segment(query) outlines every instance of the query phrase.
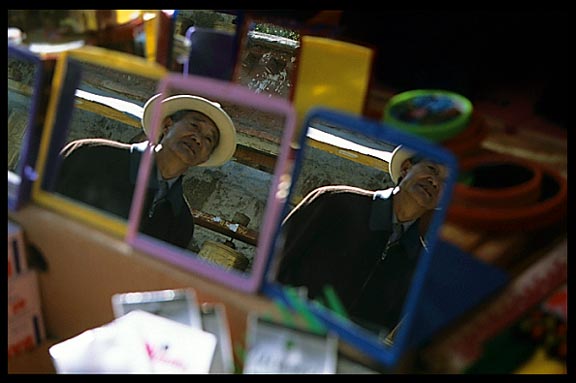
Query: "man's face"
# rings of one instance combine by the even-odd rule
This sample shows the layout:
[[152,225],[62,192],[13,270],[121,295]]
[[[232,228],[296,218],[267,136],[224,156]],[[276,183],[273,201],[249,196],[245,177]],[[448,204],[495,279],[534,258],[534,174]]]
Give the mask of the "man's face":
[[444,166],[429,160],[424,159],[413,165],[407,159],[402,166],[402,172],[405,174],[400,184],[401,189],[412,196],[412,197],[419,205],[428,210],[434,209],[437,205],[444,187],[447,176],[447,168]]
[[192,111],[187,113],[179,120],[174,122],[171,117],[167,117],[164,122],[165,133],[161,141],[163,149],[167,150],[189,166],[194,166],[205,162],[210,156],[219,143],[219,131],[213,121],[205,115],[198,112]]

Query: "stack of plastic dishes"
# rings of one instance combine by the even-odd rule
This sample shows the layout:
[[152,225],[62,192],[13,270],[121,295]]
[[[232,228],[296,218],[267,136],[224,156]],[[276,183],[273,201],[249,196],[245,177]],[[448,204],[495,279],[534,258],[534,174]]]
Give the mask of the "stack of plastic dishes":
[[484,153],[470,156],[460,161],[460,175],[467,179],[467,183],[459,182],[455,187],[452,201],[447,212],[447,220],[460,226],[478,230],[506,232],[514,231],[533,232],[563,222],[567,215],[567,182],[565,177],[557,170],[547,166],[543,166],[536,162],[498,153]]

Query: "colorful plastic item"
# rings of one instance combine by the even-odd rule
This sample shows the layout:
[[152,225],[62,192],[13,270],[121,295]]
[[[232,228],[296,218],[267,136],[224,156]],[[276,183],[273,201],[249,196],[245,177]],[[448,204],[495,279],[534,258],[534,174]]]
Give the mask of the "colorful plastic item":
[[[8,147],[8,209],[15,212],[30,201],[32,185],[38,176],[35,170],[43,127],[43,122],[47,107],[48,99],[43,90],[50,87],[50,82],[55,62],[55,56],[38,56],[24,47],[8,45],[8,123],[7,127]],[[26,74],[25,67],[29,68],[30,72]]]
[[460,161],[460,170],[461,174],[469,173],[474,181],[469,185],[457,183],[454,190],[452,203],[466,205],[473,207],[500,208],[508,208],[526,206],[535,203],[540,196],[543,172],[539,164],[516,157],[500,154],[489,153],[480,155],[470,156]]
[[501,206],[491,207],[453,203],[448,207],[447,220],[463,227],[491,231],[516,231],[533,232],[560,222],[567,216],[567,180],[561,173],[552,168],[542,167],[541,190],[539,197],[535,202],[522,206],[500,207]]
[[473,110],[472,104],[466,97],[454,92],[437,89],[419,89],[400,93],[392,97],[384,109],[383,121],[390,124],[403,131],[423,137],[435,142],[440,142],[455,136],[467,127]]
[[297,127],[301,127],[302,123],[307,112],[313,107],[326,107],[358,115],[362,115],[372,69],[374,50],[370,48],[346,42],[313,36],[302,36],[301,41],[293,102],[297,115]]
[[238,51],[235,33],[207,28],[191,27],[186,31],[186,36],[190,44],[190,52],[188,60],[184,63],[184,67],[183,71],[184,75],[191,74],[199,76],[208,77],[226,81],[231,81],[233,76]]
[[509,280],[509,276],[505,271],[487,263],[481,261],[472,254],[464,251],[457,246],[444,240],[438,240],[428,274],[424,285],[422,297],[415,314],[413,330],[410,337],[410,343],[416,345],[423,341],[428,340],[436,333],[475,307],[503,287]]

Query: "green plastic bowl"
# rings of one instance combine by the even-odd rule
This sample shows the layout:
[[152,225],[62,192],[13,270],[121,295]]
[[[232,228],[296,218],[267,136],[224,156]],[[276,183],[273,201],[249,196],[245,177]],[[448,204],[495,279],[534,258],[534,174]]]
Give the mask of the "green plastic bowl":
[[467,127],[473,110],[472,104],[466,97],[454,92],[443,90],[412,90],[397,94],[391,98],[385,108],[383,116],[383,122],[391,125],[403,131],[423,137],[435,142],[440,142],[455,136]]

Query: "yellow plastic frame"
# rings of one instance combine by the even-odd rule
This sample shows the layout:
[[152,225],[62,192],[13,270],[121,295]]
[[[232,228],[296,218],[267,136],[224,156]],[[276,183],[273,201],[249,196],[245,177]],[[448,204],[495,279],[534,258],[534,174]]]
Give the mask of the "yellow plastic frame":
[[124,238],[127,231],[128,221],[113,216],[103,211],[45,190],[41,187],[46,173],[45,169],[49,153],[55,148],[51,148],[52,138],[57,128],[54,127],[58,106],[65,83],[68,61],[71,59],[107,67],[117,70],[154,79],[159,82],[168,72],[164,67],[154,62],[150,62],[143,58],[125,53],[92,46],[85,46],[78,49],[62,52],[56,63],[43,133],[41,140],[36,171],[39,177],[34,183],[32,189],[32,199],[35,203],[49,208],[64,215],[83,222],[114,235]]
[[356,115],[362,115],[371,78],[373,62],[375,51],[371,48],[351,43],[318,36],[302,36],[293,100],[298,120],[297,127],[301,127],[305,117],[310,109],[316,107],[324,107],[331,108]]

